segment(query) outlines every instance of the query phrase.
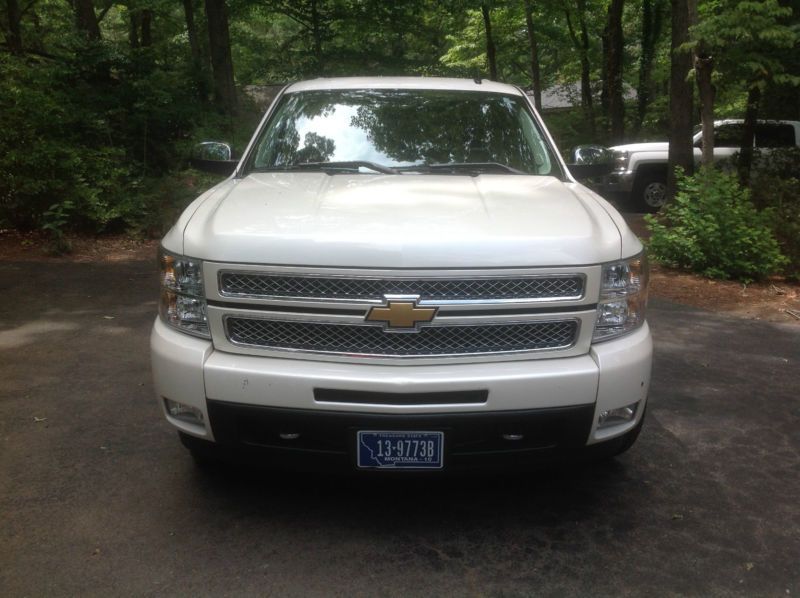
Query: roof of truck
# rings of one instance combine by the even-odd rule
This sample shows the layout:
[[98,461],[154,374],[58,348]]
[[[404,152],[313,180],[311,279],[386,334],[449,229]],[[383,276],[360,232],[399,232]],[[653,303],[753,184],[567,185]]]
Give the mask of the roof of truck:
[[501,93],[511,95],[524,95],[517,87],[510,85],[488,80],[434,77],[342,77],[340,78],[320,78],[294,83],[288,86],[285,92],[290,93],[301,91],[343,89],[423,89],[469,91],[480,91],[490,93]]

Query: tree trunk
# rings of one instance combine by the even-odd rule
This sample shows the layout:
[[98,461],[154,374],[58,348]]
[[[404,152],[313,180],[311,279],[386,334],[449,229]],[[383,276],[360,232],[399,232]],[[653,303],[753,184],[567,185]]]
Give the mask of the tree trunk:
[[634,128],[636,134],[638,134],[646,115],[650,100],[652,81],[652,68],[655,55],[655,47],[659,38],[662,26],[663,4],[662,0],[643,0],[642,19],[641,25],[642,35],[638,85],[637,90],[637,110]]
[[129,24],[128,28],[129,44],[132,49],[138,49],[140,46],[139,36],[140,18],[140,13],[136,10],[129,10]]
[[202,64],[202,51],[199,40],[194,15],[194,0],[183,0],[183,5],[191,56],[193,65],[198,65]]
[[706,53],[701,42],[694,56],[694,66],[701,107],[702,139],[702,157],[701,164],[706,167],[712,167],[714,162],[714,111],[715,89],[712,80],[712,75],[714,64],[713,57]]
[[624,96],[622,72],[623,52],[623,38],[622,19],[624,4],[624,0],[612,0],[608,12],[608,52],[606,66],[606,79],[608,83],[608,113],[610,121],[610,140],[615,144],[624,140]]
[[73,9],[75,14],[77,29],[90,41],[98,41],[102,38],[97,17],[94,11],[93,0],[73,0]]
[[314,52],[317,74],[321,77],[324,73],[325,68],[322,44],[322,30],[320,17],[317,0],[311,0],[311,18]]
[[208,24],[209,44],[213,74],[215,102],[222,111],[228,114],[235,114],[237,106],[234,74],[231,53],[227,11],[225,0],[205,0],[205,6]]
[[743,138],[741,144],[738,166],[738,171],[740,183],[744,186],[750,187],[750,176],[754,153],[754,146],[756,123],[760,106],[761,95],[761,91],[759,87],[755,86],[749,90],[743,128]]
[[207,86],[205,63],[203,51],[199,38],[194,15],[194,0],[183,0],[184,11],[191,56],[191,66],[193,78],[197,87],[197,91],[200,101],[204,103],[208,101],[208,84]]
[[589,50],[589,41],[585,18],[585,0],[577,0],[577,6],[578,16],[581,33],[579,38],[574,29],[571,19],[569,9],[565,9],[566,16],[569,33],[575,47],[579,52],[581,68],[581,103],[584,114],[584,120],[589,130],[589,134],[593,137],[595,136],[595,125],[590,75]]
[[692,139],[693,85],[687,78],[692,67],[692,56],[690,52],[681,51],[677,49],[689,40],[690,13],[688,0],[671,0],[671,18],[672,24],[671,43],[670,94],[669,110],[670,120],[667,191],[667,199],[674,197],[676,190],[676,182],[675,171],[676,167],[682,168],[687,175],[693,175],[694,165]]
[[[601,59],[602,71],[600,100],[602,117],[608,122],[609,118],[609,77],[608,73],[609,51],[609,23],[608,19],[601,35]],[[609,5],[609,12],[611,9],[611,5]]]
[[530,50],[531,73],[533,90],[534,102],[537,111],[542,111],[541,98],[542,93],[541,82],[541,77],[538,50],[538,43],[534,26],[532,4],[531,0],[525,0],[525,13],[527,32],[529,42]]
[[486,3],[482,3],[481,8],[485,29],[487,61],[490,74],[490,79],[496,81],[497,79],[496,49],[492,34],[490,10]]
[[141,47],[150,47],[152,44],[152,27],[153,13],[152,9],[143,9],[141,15],[141,34],[140,41]]
[[18,0],[7,0],[7,8],[8,30],[7,41],[10,51],[14,54],[22,54],[21,18],[21,12],[19,7]]
[[578,0],[579,16],[579,22],[581,30],[581,77],[582,99],[585,106],[586,116],[589,126],[591,135],[595,136],[595,123],[592,92],[591,87],[589,53],[590,45],[586,23],[585,6],[585,0]]

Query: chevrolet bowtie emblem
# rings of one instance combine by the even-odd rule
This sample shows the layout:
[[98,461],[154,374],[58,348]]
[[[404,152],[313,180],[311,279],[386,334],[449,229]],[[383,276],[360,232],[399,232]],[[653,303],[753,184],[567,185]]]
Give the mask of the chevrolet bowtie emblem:
[[415,301],[399,301],[389,300],[387,306],[383,307],[372,307],[366,317],[366,321],[373,322],[384,322],[387,329],[413,331],[418,329],[418,324],[425,323],[432,321],[436,313],[436,308],[421,308],[417,306]]

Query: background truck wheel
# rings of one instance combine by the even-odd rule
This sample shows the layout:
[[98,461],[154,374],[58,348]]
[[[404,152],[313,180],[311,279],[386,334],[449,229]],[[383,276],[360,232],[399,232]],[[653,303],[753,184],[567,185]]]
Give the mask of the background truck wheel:
[[636,207],[646,212],[656,212],[666,203],[666,176],[661,174],[651,173],[647,173],[640,176],[637,180],[633,190],[633,197]]

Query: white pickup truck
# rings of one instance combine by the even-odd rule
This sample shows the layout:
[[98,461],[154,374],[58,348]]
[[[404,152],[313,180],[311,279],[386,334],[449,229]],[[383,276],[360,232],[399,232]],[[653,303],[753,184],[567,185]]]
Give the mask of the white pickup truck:
[[219,457],[252,458],[279,467],[360,470],[460,471],[475,468],[519,467],[587,453],[608,456],[626,450],[636,439],[643,420],[651,375],[652,342],[646,319],[647,267],[641,243],[610,204],[574,180],[526,95],[517,87],[484,81],[425,78],[345,78],[315,80],[288,85],[273,102],[239,162],[231,162],[227,145],[206,143],[206,165],[234,169],[232,175],[193,202],[163,239],[160,252],[161,284],[160,313],[151,332],[152,365],[158,399],[165,415],[198,461]]
[[[643,211],[652,212],[662,207],[666,200],[666,187],[669,143],[665,142],[650,142],[614,146],[610,148],[614,152],[615,171],[606,177],[600,190],[603,194],[622,195],[636,208]],[[800,147],[800,121],[763,120],[757,122],[754,141],[755,147],[765,154],[762,158],[768,159],[769,152],[776,148]],[[743,133],[743,120],[736,119],[714,121],[714,160],[718,162],[732,159],[740,150]],[[695,163],[699,165],[702,153],[702,130],[697,126],[693,138]]]

